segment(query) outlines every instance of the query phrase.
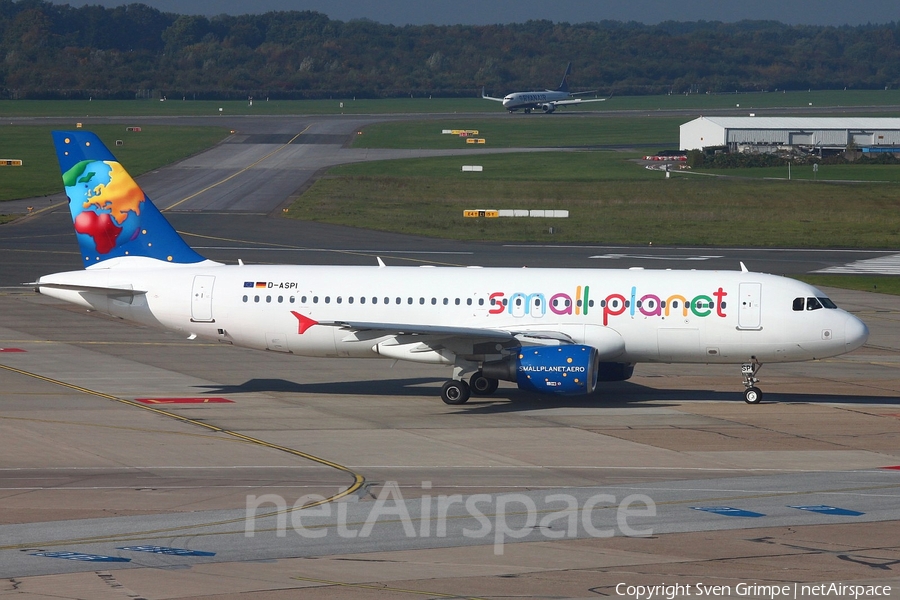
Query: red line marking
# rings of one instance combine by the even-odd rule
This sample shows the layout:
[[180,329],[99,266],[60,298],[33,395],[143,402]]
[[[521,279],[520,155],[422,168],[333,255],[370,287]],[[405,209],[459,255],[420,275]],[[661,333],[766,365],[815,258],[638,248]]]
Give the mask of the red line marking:
[[900,470],[900,465],[896,465],[898,466],[892,466],[882,467],[883,469],[892,470]]
[[25,350],[17,348],[0,348],[0,353],[22,353],[26,352]]
[[147,404],[194,404],[217,403],[233,403],[233,401],[222,397],[184,397],[182,398],[136,398],[135,401]]

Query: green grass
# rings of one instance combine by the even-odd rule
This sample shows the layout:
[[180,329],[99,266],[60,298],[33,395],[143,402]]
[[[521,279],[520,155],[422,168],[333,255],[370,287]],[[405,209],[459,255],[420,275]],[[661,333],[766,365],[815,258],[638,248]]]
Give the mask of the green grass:
[[834,287],[838,288],[896,295],[900,295],[900,277],[887,275],[804,275],[795,276],[795,278],[816,286]]
[[[633,161],[642,155],[634,152],[610,152],[577,150],[547,152],[490,154],[486,155],[458,156],[354,163],[331,168],[327,178],[344,177],[377,178],[386,177],[393,179],[408,178],[419,180],[436,179],[435,187],[445,188],[471,184],[480,185],[484,182],[500,181],[504,185],[514,182],[553,182],[563,188],[568,187],[568,183],[591,183],[615,180],[653,180],[661,178],[662,174],[643,169]],[[484,169],[482,173],[462,172],[460,167],[465,164],[480,164]]]
[[[662,148],[676,148],[679,143],[679,126],[688,119],[667,117],[615,118],[588,116],[557,118],[541,118],[519,115],[511,115],[501,119],[473,116],[461,119],[377,123],[364,128],[362,134],[355,137],[353,146],[359,148],[416,148],[421,149],[539,147],[572,147],[652,144]],[[467,144],[466,139],[440,132],[455,129],[478,130],[477,137],[487,140],[484,146]]]
[[[900,248],[900,188],[884,183],[840,184],[715,178],[675,174],[667,181],[662,173],[648,171],[633,162],[634,154],[611,152],[576,152],[572,153],[537,153],[421,159],[350,165],[333,169],[292,205],[289,217],[405,233],[464,240],[597,243],[720,246]],[[517,209],[569,209],[569,219],[502,218],[496,219],[463,219],[464,209]],[[484,173],[462,173],[462,164],[483,164]]]
[[[792,180],[811,182],[815,181],[876,182],[900,182],[900,165],[861,165],[848,164],[844,165],[820,165],[817,173],[813,171],[812,165],[791,165],[790,174]],[[733,177],[739,177],[759,179],[771,178],[788,180],[788,167],[784,167],[747,168],[741,169],[696,169],[697,172],[708,173]]]
[[[436,98],[354,99],[350,97],[321,100],[290,101],[255,98],[252,106],[246,101],[214,101],[185,99],[172,97],[163,102],[156,100],[4,100],[0,101],[0,123],[4,117],[66,116],[71,117],[104,116],[152,116],[216,115],[221,113],[228,115],[344,114],[422,113],[503,113],[500,103],[484,100],[474,95],[470,98]],[[831,91],[750,93],[746,94],[619,96],[614,95],[605,102],[588,104],[581,107],[563,108],[559,112],[610,111],[633,110],[645,111],[670,110],[702,110],[729,108],[749,110],[768,108],[805,108],[814,116],[816,109],[833,106],[872,107],[900,105],[900,90],[865,90],[861,91]],[[495,96],[521,90],[491,90]],[[545,118],[541,115],[515,115],[524,118]]]
[[[224,139],[228,134],[228,130],[212,127],[142,126],[142,132],[126,132],[126,125],[100,125],[91,127],[124,165],[133,177],[194,154]],[[48,195],[62,191],[59,169],[50,133],[56,126],[17,126],[0,126],[0,159],[23,159],[23,167],[0,167],[0,201]],[[125,144],[120,147],[115,146],[116,140],[122,140]]]

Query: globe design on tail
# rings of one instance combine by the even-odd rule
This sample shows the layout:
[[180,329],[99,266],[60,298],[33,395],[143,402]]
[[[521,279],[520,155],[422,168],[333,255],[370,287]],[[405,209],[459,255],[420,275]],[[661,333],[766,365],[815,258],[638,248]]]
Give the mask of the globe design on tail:
[[76,230],[83,241],[88,237],[97,253],[106,254],[121,245],[138,237],[141,230],[141,213],[145,197],[144,193],[119,163],[114,161],[85,160],[76,164],[62,176]]

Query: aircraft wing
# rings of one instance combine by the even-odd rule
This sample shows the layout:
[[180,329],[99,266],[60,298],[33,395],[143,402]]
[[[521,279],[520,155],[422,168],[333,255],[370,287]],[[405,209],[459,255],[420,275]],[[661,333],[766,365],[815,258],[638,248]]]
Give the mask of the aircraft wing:
[[555,106],[563,106],[579,104],[591,102],[600,102],[608,100],[606,98],[588,99],[575,98],[571,99],[550,102],[547,104],[552,104]]
[[443,326],[414,324],[347,321],[317,322],[318,325],[335,326],[350,332],[372,332],[387,335],[415,335],[445,338],[454,338],[464,341],[481,342],[491,340],[505,342],[514,340],[526,345],[571,344],[575,341],[569,336],[563,333],[554,331],[520,330]]
[[503,102],[503,98],[499,98],[493,97],[486,95],[484,88],[482,90],[482,99],[486,99],[494,101]]

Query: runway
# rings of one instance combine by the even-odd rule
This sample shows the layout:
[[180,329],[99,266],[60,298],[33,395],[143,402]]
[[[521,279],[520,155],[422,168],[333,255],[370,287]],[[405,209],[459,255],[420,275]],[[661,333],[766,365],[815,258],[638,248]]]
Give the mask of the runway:
[[[431,597],[617,597],[616,585],[698,584],[736,587],[739,583],[837,582],[900,587],[897,529],[900,501],[900,299],[876,294],[828,289],[831,298],[866,321],[872,334],[866,346],[844,357],[794,365],[766,365],[760,374],[766,401],[758,407],[742,403],[739,366],[639,365],[630,381],[606,385],[593,397],[550,399],[535,397],[503,384],[497,396],[453,408],[440,402],[437,391],[447,375],[444,368],[379,361],[309,359],[201,342],[91,314],[15,287],[46,273],[81,267],[67,212],[58,209],[0,228],[0,311],[0,588],[15,597],[110,598],[360,598],[417,595]],[[197,196],[196,211],[176,207],[166,214],[188,241],[208,257],[221,261],[374,264],[378,256],[390,264],[684,268],[736,268],[742,259],[754,270],[798,274],[891,255],[884,252],[612,247],[462,243],[374,233],[268,217],[272,200],[247,196],[256,209],[241,211],[238,176],[218,186],[221,206]],[[169,201],[223,178],[206,170],[200,156],[191,182]],[[165,179],[182,180],[173,167],[147,177],[161,192]],[[299,511],[293,509],[330,498],[332,502]]]

